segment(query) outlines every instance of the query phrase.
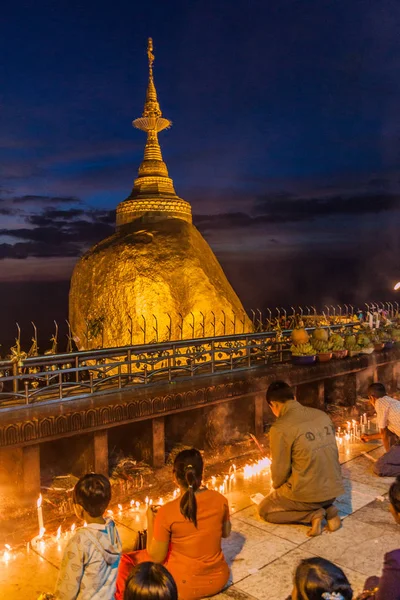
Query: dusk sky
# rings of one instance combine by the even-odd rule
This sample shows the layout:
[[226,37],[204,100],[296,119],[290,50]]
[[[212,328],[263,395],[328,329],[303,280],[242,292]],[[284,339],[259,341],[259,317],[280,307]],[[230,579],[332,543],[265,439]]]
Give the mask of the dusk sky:
[[128,2],[18,0],[3,7],[0,28],[0,192],[0,280],[3,291],[20,289],[18,283],[34,282],[38,297],[44,281],[62,285],[65,292],[74,263],[87,247],[113,232],[113,210],[129,193],[143,154],[145,134],[132,128],[131,121],[142,114],[147,78],[146,37],[153,36],[155,53],[155,80],[163,115],[174,123],[172,130],[160,133],[160,145],[178,194],[192,204],[195,223],[211,245],[246,306],[369,299],[390,300],[393,284],[400,279],[400,139],[400,3],[396,0],[280,0],[276,2],[232,0],[212,0]]

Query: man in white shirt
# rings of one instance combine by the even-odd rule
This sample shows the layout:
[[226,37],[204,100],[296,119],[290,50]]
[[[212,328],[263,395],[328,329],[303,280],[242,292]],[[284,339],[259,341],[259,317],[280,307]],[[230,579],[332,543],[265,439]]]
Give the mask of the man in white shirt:
[[380,476],[396,476],[400,475],[400,401],[387,395],[385,387],[382,383],[372,383],[368,389],[368,397],[377,414],[377,425],[380,432],[373,434],[363,434],[361,437],[362,441],[366,442],[377,439],[382,439],[386,453],[374,463],[374,472]]

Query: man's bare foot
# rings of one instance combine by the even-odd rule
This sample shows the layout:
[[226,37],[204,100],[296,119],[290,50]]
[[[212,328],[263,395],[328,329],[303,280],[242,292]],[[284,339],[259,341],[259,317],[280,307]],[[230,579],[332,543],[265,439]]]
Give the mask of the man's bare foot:
[[341,528],[341,520],[339,515],[337,515],[332,518],[327,520],[327,528],[329,532],[333,532],[336,531]]
[[324,518],[322,515],[321,517],[317,517],[312,520],[312,525],[311,529],[307,532],[307,536],[310,537],[315,537],[321,535],[322,531],[322,523]]

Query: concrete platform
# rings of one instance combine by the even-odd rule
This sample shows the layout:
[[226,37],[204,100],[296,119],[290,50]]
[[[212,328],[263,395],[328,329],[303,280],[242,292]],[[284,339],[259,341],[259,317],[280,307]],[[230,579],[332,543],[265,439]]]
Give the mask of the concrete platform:
[[[299,525],[276,525],[266,523],[259,519],[256,509],[249,497],[257,492],[268,493],[270,486],[269,474],[265,472],[245,480],[239,472],[226,494],[231,504],[233,530],[229,539],[223,541],[223,549],[232,571],[230,586],[217,596],[218,600],[255,598],[259,600],[284,600],[291,592],[293,572],[300,559],[317,555],[333,561],[342,567],[348,576],[356,593],[360,592],[367,576],[381,573],[384,553],[400,547],[400,527],[396,526],[388,511],[387,492],[392,479],[375,477],[371,469],[373,462],[383,451],[381,447],[362,444],[351,444],[346,451],[340,452],[346,491],[345,495],[337,500],[343,523],[342,529],[333,534],[323,533],[320,537],[311,539],[306,536],[307,528]],[[35,600],[41,591],[53,591],[65,540],[47,539],[45,544],[39,544],[35,550],[22,547],[5,556],[0,549],[0,598]],[[115,511],[114,517],[117,521],[124,547],[128,551],[135,538],[135,532],[143,526],[143,514],[126,508],[121,511]]]

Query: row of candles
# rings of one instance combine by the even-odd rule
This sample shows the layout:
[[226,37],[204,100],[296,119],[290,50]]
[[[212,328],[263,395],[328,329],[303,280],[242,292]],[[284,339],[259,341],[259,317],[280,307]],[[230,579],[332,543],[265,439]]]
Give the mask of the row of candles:
[[[336,440],[339,447],[347,443],[359,440],[361,435],[371,429],[371,421],[364,412],[359,421],[347,421],[346,426],[337,428],[336,433]],[[222,481],[218,485],[217,476],[212,476],[208,482],[208,487],[223,494],[231,492],[236,479],[236,475],[237,469],[235,464],[231,464],[228,474],[222,476]],[[42,504],[42,496],[40,493],[37,503],[37,512],[39,532],[27,545],[28,553],[30,546],[36,550],[44,551],[46,543],[44,536],[46,531],[44,524]],[[246,465],[241,469],[243,479],[248,479],[263,473],[268,474],[272,460],[265,456],[255,462]],[[137,500],[131,500],[128,508],[124,508],[120,503],[117,507],[118,508],[117,515],[122,516],[127,510],[136,514],[136,521],[140,520],[139,516],[142,509],[147,510],[148,507],[153,505],[164,505],[164,499],[160,496],[157,502],[146,496],[143,508],[141,502]],[[67,540],[75,531],[76,527],[75,522],[69,529],[63,532],[60,524],[54,536],[50,536],[50,540],[57,544],[58,550],[61,551],[61,540]],[[3,561],[7,563],[12,557],[12,548],[6,543],[3,553]],[[170,499],[175,499],[180,492],[179,488],[174,489]],[[108,510],[106,515],[113,518],[115,514],[113,510]],[[87,526],[86,521],[83,526]]]
[[373,422],[368,418],[366,413],[360,416],[360,420],[355,420],[347,421],[345,427],[338,427],[336,431],[336,440],[339,447],[343,445],[343,443],[350,442],[360,441],[362,435],[370,432]]
[[[54,536],[45,536],[46,529],[44,525],[43,510],[42,504],[43,500],[41,493],[36,504],[39,531],[37,536],[27,543],[27,553],[31,548],[43,554],[46,547],[46,541],[51,542],[57,545],[57,548],[61,553],[62,547],[61,543],[66,540],[74,534],[76,527],[75,523],[63,532],[60,524]],[[131,500],[129,506],[124,508],[121,504],[117,504],[117,510],[107,510],[107,516],[117,518],[122,516],[128,512],[135,514],[137,522],[139,521],[141,512],[154,504],[162,506],[164,503],[164,497],[159,497],[157,501],[147,496],[142,504],[139,500]],[[231,464],[228,474],[218,478],[213,475],[207,483],[209,488],[224,494],[231,492],[236,481],[237,468],[235,464]],[[264,457],[254,463],[245,465],[242,470],[242,475],[244,479],[248,479],[262,473],[263,471],[268,472],[271,462],[269,458]],[[15,556],[10,546],[6,544],[2,556],[3,562],[7,563]],[[174,499],[180,494],[180,488],[175,488],[167,500]],[[86,521],[83,526],[87,526]]]

